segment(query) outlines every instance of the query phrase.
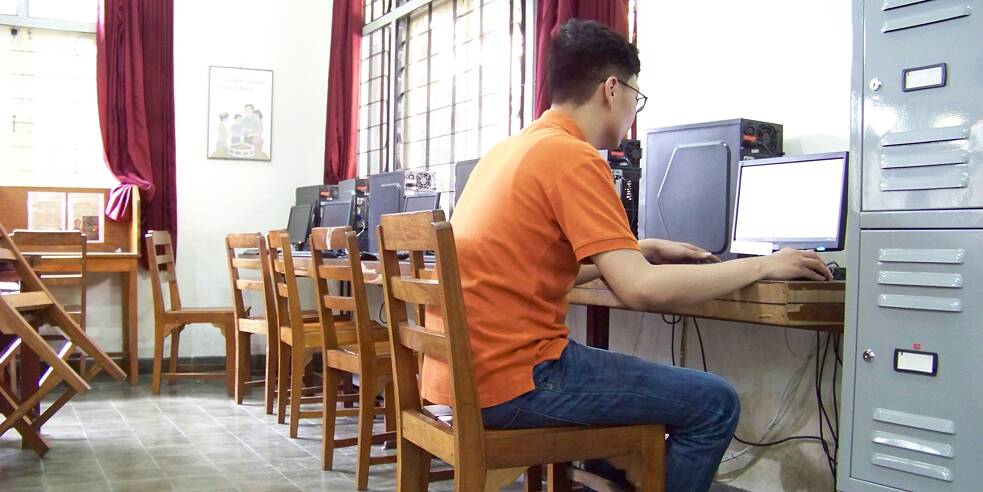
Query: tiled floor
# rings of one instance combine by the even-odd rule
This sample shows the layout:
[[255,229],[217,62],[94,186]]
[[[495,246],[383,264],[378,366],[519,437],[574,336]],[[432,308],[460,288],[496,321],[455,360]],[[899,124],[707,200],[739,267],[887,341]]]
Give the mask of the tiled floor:
[[[244,405],[237,406],[227,396],[221,383],[182,382],[170,387],[165,385],[160,396],[151,396],[149,380],[138,386],[98,379],[91,392],[77,396],[43,428],[51,450],[42,460],[31,451],[21,449],[19,435],[13,430],[0,439],[0,491],[130,491],[149,492],[161,490],[318,491],[354,491],[354,447],[336,450],[335,471],[322,472],[320,458],[321,427],[319,421],[302,420],[299,439],[289,439],[287,425],[276,424],[276,417],[265,415],[259,400],[261,392],[257,389]],[[395,489],[395,466],[390,464],[371,467],[369,490],[390,491]],[[338,437],[355,434],[354,419],[339,420]],[[451,483],[433,484],[432,490],[451,490]]]
[[[289,439],[287,425],[277,424],[274,416],[265,415],[259,399],[262,393],[257,389],[244,405],[236,405],[226,395],[224,386],[217,382],[185,382],[163,387],[161,396],[152,397],[148,379],[138,386],[98,378],[89,394],[77,396],[44,426],[44,434],[52,450],[42,459],[29,450],[22,450],[19,435],[13,430],[0,438],[0,489],[4,491],[124,491],[151,492],[168,490],[189,491],[354,491],[354,447],[336,450],[334,471],[322,471],[320,459],[321,421],[302,420],[298,439]],[[395,491],[395,464],[372,466],[368,489],[375,491]],[[337,431],[339,437],[355,435],[355,419],[339,419]],[[430,491],[452,491],[451,481],[431,484]],[[739,490],[720,484],[714,484],[712,492]],[[506,490],[522,490],[518,482]]]

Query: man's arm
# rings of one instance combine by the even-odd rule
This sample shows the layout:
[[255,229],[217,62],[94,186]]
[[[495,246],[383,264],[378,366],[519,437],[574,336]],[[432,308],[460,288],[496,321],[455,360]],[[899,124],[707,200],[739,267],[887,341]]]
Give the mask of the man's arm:
[[618,298],[632,309],[639,310],[656,311],[704,302],[734,291],[761,279],[789,280],[796,279],[828,280],[832,278],[828,269],[815,253],[784,249],[770,256],[740,259],[719,263],[696,265],[679,264],[665,265],[653,265],[637,250],[621,249],[596,254],[591,257],[598,270]]
[[578,286],[597,279],[602,277],[601,276],[600,272],[596,265],[581,265],[577,276],[574,285]]

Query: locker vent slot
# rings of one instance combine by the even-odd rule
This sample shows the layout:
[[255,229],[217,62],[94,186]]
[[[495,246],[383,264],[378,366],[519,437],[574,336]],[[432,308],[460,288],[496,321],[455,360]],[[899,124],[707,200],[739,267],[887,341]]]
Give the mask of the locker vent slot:
[[[970,180],[968,173],[956,168],[942,170],[936,169],[913,169],[904,171],[911,171],[902,176],[893,175],[883,177],[880,182],[880,190],[886,191],[924,190],[962,188],[968,187]],[[901,169],[893,172],[898,173]],[[886,174],[891,171],[885,171]]]
[[900,249],[887,248],[879,250],[879,255],[878,260],[882,262],[917,263],[958,264],[963,264],[966,253],[964,249]]
[[953,479],[951,470],[947,467],[880,453],[875,453],[872,457],[872,464],[880,466],[923,476],[943,481],[951,482]]
[[878,299],[878,305],[882,307],[891,308],[937,311],[952,312],[962,312],[961,300],[957,298],[947,298],[923,296],[897,295],[881,294]]
[[882,10],[885,11],[898,8],[925,2],[931,0],[884,0]]
[[963,278],[961,274],[914,272],[891,271],[879,271],[878,283],[884,285],[918,286],[952,288],[962,288],[963,284]]
[[964,164],[968,162],[970,156],[968,152],[960,150],[947,150],[945,151],[914,152],[883,154],[881,158],[881,167],[885,169],[948,165]]
[[882,431],[875,431],[873,437],[873,442],[882,445],[919,452],[931,455],[949,458],[953,458],[954,454],[953,447],[949,444],[933,441]]
[[968,139],[970,135],[970,128],[967,124],[958,126],[913,130],[901,132],[885,133],[881,139],[881,145],[886,147],[891,146],[957,140]]
[[936,9],[931,11],[906,16],[886,21],[882,25],[882,32],[886,33],[950,20],[971,15],[972,8],[968,5],[962,5]]
[[893,424],[947,434],[955,434],[955,423],[951,420],[888,409],[879,408],[874,410],[873,420],[881,422]]

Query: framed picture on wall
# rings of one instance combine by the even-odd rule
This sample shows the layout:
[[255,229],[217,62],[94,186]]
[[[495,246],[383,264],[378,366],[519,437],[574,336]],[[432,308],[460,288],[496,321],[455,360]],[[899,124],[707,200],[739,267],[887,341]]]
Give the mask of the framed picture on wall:
[[272,154],[272,118],[273,74],[272,70],[209,66],[207,156],[211,159],[270,161]]

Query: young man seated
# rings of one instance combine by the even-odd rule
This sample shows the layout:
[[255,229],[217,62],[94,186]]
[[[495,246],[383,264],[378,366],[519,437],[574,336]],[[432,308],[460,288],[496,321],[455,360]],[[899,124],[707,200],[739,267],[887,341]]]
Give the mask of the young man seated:
[[[693,245],[655,239],[636,240],[628,227],[625,211],[612,186],[612,174],[597,150],[617,147],[646,100],[636,87],[640,65],[637,49],[612,30],[596,22],[572,20],[562,25],[554,39],[548,68],[553,107],[520,133],[496,145],[478,162],[456,207],[453,219],[479,395],[485,425],[493,429],[573,425],[665,424],[670,435],[666,450],[667,491],[707,491],[739,419],[739,398],[732,386],[716,375],[647,361],[636,357],[583,346],[568,338],[566,296],[573,286],[602,276],[620,300],[635,310],[658,311],[709,300],[762,279],[829,279],[830,273],[815,253],[784,249],[770,256],[722,262]],[[426,359],[423,370],[423,398],[448,405],[448,368],[438,361]],[[440,315],[430,315],[427,324],[440,330]]]

